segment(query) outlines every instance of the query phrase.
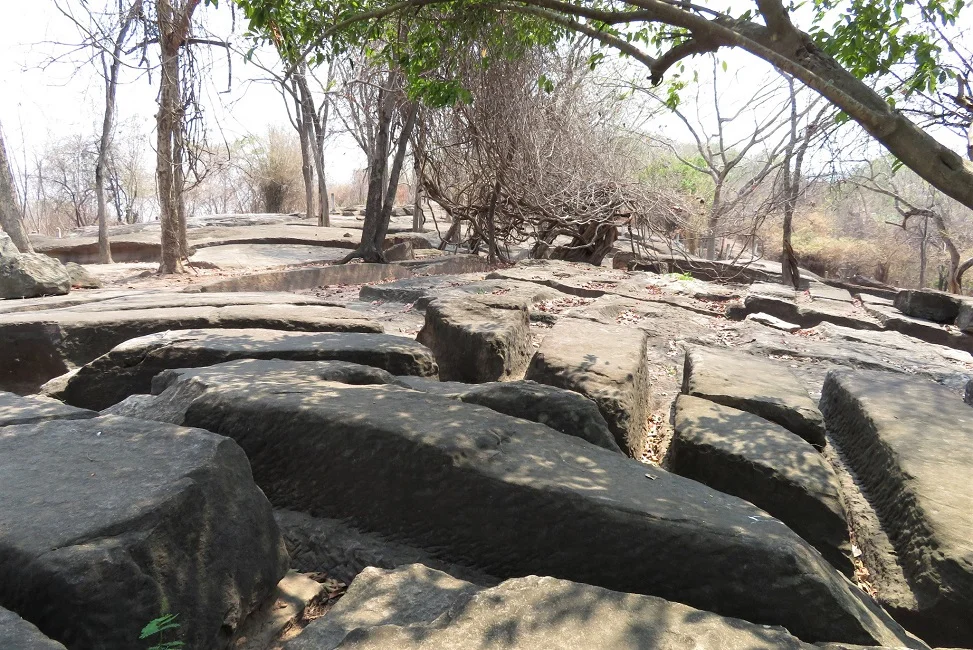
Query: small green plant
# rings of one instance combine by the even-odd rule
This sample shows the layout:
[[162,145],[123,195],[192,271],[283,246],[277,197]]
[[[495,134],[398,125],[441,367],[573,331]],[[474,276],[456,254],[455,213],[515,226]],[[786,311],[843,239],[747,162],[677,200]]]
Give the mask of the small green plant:
[[686,272],[678,274],[676,279],[679,281],[691,281],[694,279],[690,272]]
[[141,631],[139,637],[140,641],[156,636],[156,644],[148,648],[148,650],[178,650],[186,647],[183,641],[164,641],[163,638],[166,631],[179,629],[180,624],[175,621],[179,614],[167,614],[150,621]]

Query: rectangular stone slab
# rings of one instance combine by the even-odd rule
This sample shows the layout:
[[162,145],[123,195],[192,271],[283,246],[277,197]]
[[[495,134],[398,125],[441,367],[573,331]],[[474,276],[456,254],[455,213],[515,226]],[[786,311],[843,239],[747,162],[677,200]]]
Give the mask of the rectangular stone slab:
[[581,393],[595,402],[611,429],[620,448],[626,450],[638,447],[640,438],[644,435],[650,400],[646,363],[648,334],[644,330],[572,318],[561,318],[547,334],[531,361],[526,373],[526,379]]
[[84,419],[98,416],[97,412],[78,408],[67,405],[57,400],[38,395],[22,396],[5,392],[0,392],[0,427],[5,426],[59,419]]
[[800,382],[787,368],[756,356],[734,352],[697,347],[687,350],[684,367],[682,393],[707,399],[723,405],[749,412],[779,424],[819,448],[826,444],[822,415]]
[[831,371],[826,378],[820,405],[836,443],[856,474],[895,548],[917,600],[917,610],[896,612],[914,630],[935,645],[967,645],[973,637],[973,622],[969,616],[973,599],[973,410],[951,391],[932,382],[910,376],[876,372]]
[[287,569],[287,555],[269,503],[254,484],[246,457],[232,440],[203,431],[110,416],[84,420],[64,420],[4,427],[0,437],[0,605],[25,617],[45,634],[75,650],[136,648],[141,627],[164,613],[179,614],[181,640],[190,648],[215,648],[228,641],[228,634],[272,591]]
[[206,366],[239,359],[276,359],[306,361],[329,360],[348,361],[385,369],[394,374],[436,376],[438,369],[431,351],[415,341],[390,335],[365,333],[293,332],[264,329],[197,329],[164,332],[129,340],[79,369],[68,381],[66,387],[56,396],[73,405],[85,408],[104,409],[135,393],[148,393],[154,376],[168,369]]
[[[191,296],[184,296],[177,302],[185,302],[193,306],[167,307],[99,309],[94,306],[0,315],[0,390],[31,392],[50,379],[91,361],[127,340],[155,333],[193,328],[264,328],[290,331],[383,332],[381,325],[352,310],[327,305],[249,304],[204,305],[202,300],[187,300]],[[143,299],[136,303],[151,304]]]
[[441,559],[473,567],[500,578],[532,574],[551,575],[621,591],[651,594],[759,623],[783,625],[804,639],[918,646],[870,599],[834,570],[817,552],[784,525],[747,502],[533,423],[446,398],[388,386],[357,387],[334,384],[305,391],[298,387],[277,391],[213,389],[196,400],[186,413],[186,423],[232,437],[248,452],[257,482],[276,506],[320,516],[352,520],[364,528],[432,551]]
[[779,425],[749,413],[690,396],[680,395],[676,400],[673,420],[674,432],[666,460],[667,468],[678,474],[701,482],[721,491],[744,498],[778,518],[819,550],[825,558],[846,575],[853,574],[848,527],[840,497],[837,477],[829,464],[809,443]]

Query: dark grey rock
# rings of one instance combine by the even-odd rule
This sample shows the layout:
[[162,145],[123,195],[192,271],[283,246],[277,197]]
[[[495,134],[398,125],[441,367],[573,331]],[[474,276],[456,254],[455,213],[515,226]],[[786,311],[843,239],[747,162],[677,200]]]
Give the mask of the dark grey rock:
[[275,359],[305,361],[328,360],[348,361],[385,369],[394,374],[436,375],[437,367],[431,351],[411,340],[382,334],[340,333],[310,333],[255,329],[200,329],[167,332],[131,339],[83,367],[69,379],[65,388],[58,396],[71,405],[102,410],[133,394],[149,392],[153,377],[167,369],[206,366],[239,359]]
[[397,387],[333,385],[328,391],[295,387],[279,391],[212,389],[192,403],[185,422],[234,438],[247,451],[256,480],[275,506],[348,521],[389,538],[428,550],[441,560],[469,566],[499,578],[530,574],[552,575],[622,591],[651,594],[763,624],[780,624],[807,640],[836,639],[862,643],[913,644],[873,601],[854,587],[799,536],[751,504],[544,427],[481,407]]
[[0,338],[4,343],[0,348],[0,389],[23,393],[34,392],[47,381],[91,361],[127,340],[155,333],[192,328],[262,328],[291,331],[382,332],[382,326],[359,313],[348,309],[326,305],[290,304],[263,304],[244,297],[244,304],[227,303],[208,305],[196,295],[186,295],[172,302],[182,306],[164,307],[157,304],[169,299],[161,295],[153,299],[133,296],[59,309],[0,314]]
[[0,604],[24,615],[45,634],[75,650],[135,647],[141,627],[164,613],[179,614],[179,637],[191,648],[223,648],[234,628],[270,593],[287,570],[287,555],[268,501],[253,482],[246,456],[233,441],[212,433],[110,416],[81,420],[59,420],[3,428],[0,447]]
[[815,650],[781,628],[757,625],[742,620],[727,618],[655,597],[622,593],[548,577],[529,576],[509,580],[493,588],[479,589],[418,565],[389,572],[370,569],[352,584],[346,596],[327,615],[308,626],[303,633],[287,645],[287,650],[384,650],[389,647],[401,650],[490,648],[496,650],[575,650],[579,648],[610,648],[614,650]]
[[482,585],[492,585],[498,583],[496,579],[470,568],[438,560],[429,553],[416,547],[386,539],[380,534],[359,530],[350,524],[340,520],[314,517],[300,512],[285,510],[275,510],[275,517],[281,530],[293,568],[305,573],[324,573],[347,584],[369,566],[390,570],[400,566],[419,563],[463,580]]
[[812,328],[824,323],[828,323],[849,328],[867,330],[881,330],[883,325],[864,309],[850,302],[823,299],[800,303],[763,293],[752,293],[744,299],[744,310],[738,314],[741,318],[752,313],[765,313],[787,322],[797,324],[804,328]]
[[798,379],[785,367],[752,355],[694,347],[687,351],[684,366],[682,391],[686,394],[707,399],[720,404],[745,411],[779,424],[819,448],[825,445],[824,427],[821,414]]
[[887,329],[898,332],[932,344],[945,346],[973,353],[973,336],[932,321],[902,314],[898,310],[874,303],[867,303],[863,306]]
[[96,412],[67,405],[57,400],[38,395],[22,396],[6,392],[0,392],[0,427],[4,426],[22,424],[59,419],[84,419],[98,416]]
[[853,575],[848,527],[840,497],[837,477],[827,461],[806,441],[776,424],[749,413],[690,396],[680,395],[675,403],[673,436],[669,449],[666,466],[675,473],[701,482],[717,490],[743,498],[779,519],[820,551],[831,564],[847,575]]
[[[286,644],[285,650],[332,650],[340,646],[351,631],[380,626],[405,626],[431,622],[448,610],[468,600],[481,589],[477,585],[460,580],[420,564],[410,564],[391,571],[374,567],[366,568],[351,584],[347,592],[333,609],[325,616],[313,622],[297,637]],[[394,644],[385,648],[401,647]]]
[[934,645],[968,645],[973,637],[969,606],[973,599],[973,512],[973,412],[954,393],[934,383],[913,377],[875,372],[832,371],[827,377],[820,402],[830,433],[862,485],[866,496],[874,507],[898,555],[914,597],[915,607],[891,609],[903,624]]
[[646,364],[647,333],[638,329],[571,318],[562,318],[548,333],[532,359],[526,374],[527,379],[577,392],[594,401],[611,429],[620,448],[627,451],[637,447],[644,434],[650,398]]
[[[52,640],[41,633],[36,627],[13,612],[0,607],[0,645],[6,650],[66,650],[65,646]],[[3,232],[0,236],[6,236]]]
[[970,302],[957,295],[930,289],[922,289],[920,290],[903,290],[898,293],[894,301],[894,307],[903,313],[911,317],[929,320],[942,324],[953,324],[958,316],[961,304]]
[[416,339],[432,350],[439,365],[439,373],[442,380],[473,383],[517,379],[521,378],[529,363],[532,352],[527,306],[521,302],[500,297],[483,298],[463,300],[433,300],[426,308],[424,325]]

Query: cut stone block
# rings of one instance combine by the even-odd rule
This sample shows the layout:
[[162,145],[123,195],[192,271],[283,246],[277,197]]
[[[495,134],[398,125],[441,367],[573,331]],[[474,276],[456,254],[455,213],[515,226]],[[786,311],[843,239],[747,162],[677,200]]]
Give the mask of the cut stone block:
[[465,650],[486,647],[496,650],[575,650],[579,648],[609,648],[619,650],[816,650],[816,646],[805,644],[781,628],[756,625],[649,596],[620,593],[593,586],[547,577],[531,576],[513,579],[488,589],[479,589],[420,566],[410,566],[391,571],[368,570],[350,586],[349,591],[330,613],[310,625],[287,646],[287,650],[387,650]]
[[96,412],[67,405],[57,400],[42,396],[22,396],[5,392],[0,392],[0,427],[4,426],[22,424],[59,419],[84,419],[98,416]]
[[127,340],[151,334],[193,328],[263,328],[279,330],[381,333],[382,326],[353,310],[326,305],[274,304],[250,304],[250,299],[243,298],[248,304],[201,304],[200,296],[183,295],[177,302],[191,305],[175,307],[149,306],[143,309],[133,307],[140,304],[152,305],[155,300],[131,297],[62,309],[0,314],[0,382],[0,389],[26,393],[35,391],[47,381],[95,359]]
[[54,397],[63,398],[67,403],[84,408],[104,409],[136,393],[148,393],[154,376],[167,369],[206,366],[239,359],[341,360],[384,369],[394,374],[412,374],[422,376],[436,376],[437,368],[432,352],[415,341],[383,334],[289,332],[259,329],[198,329],[166,332],[133,339],[122,344],[78,370],[68,381],[63,391]]
[[66,650],[65,646],[52,640],[44,635],[33,625],[12,612],[0,607],[0,645],[6,650]]
[[973,412],[954,393],[939,385],[913,377],[875,372],[830,371],[820,401],[829,429],[875,509],[897,553],[913,595],[913,607],[892,606],[892,611],[901,622],[932,644],[968,646],[973,636],[973,622],[970,617],[973,589]]
[[287,555],[268,501],[253,482],[247,457],[233,441],[209,432],[109,416],[82,420],[63,420],[4,427],[0,442],[0,604],[24,616],[48,636],[75,650],[134,647],[143,626],[164,613],[179,614],[179,636],[189,648],[224,648],[233,630],[274,588],[287,569]]
[[847,575],[853,575],[848,530],[836,475],[825,459],[809,443],[778,425],[749,413],[690,396],[680,394],[675,404],[673,437],[669,449],[666,466],[675,473],[701,482],[717,490],[743,498],[779,519],[820,551],[831,564]]
[[539,425],[477,406],[396,387],[331,385],[327,390],[294,388],[278,391],[211,389],[191,405],[185,422],[234,438],[247,452],[257,482],[277,507],[354,522],[365,529],[433,552],[437,558],[471,567],[499,578],[531,574],[552,575],[621,591],[651,594],[763,624],[783,625],[803,639],[915,645],[871,599],[836,572],[813,548],[784,525],[747,502]]
[[647,333],[638,329],[600,323],[582,319],[562,318],[550,330],[532,359],[526,374],[526,379],[581,393],[595,402],[611,429],[620,448],[627,451],[636,447],[645,430],[650,398],[646,365]]
[[433,350],[439,365],[439,372],[442,380],[475,383],[520,379],[526,369],[533,351],[529,326],[529,318],[526,304],[497,297],[493,299],[484,298],[461,300],[433,300],[426,308],[424,325],[417,337],[418,341]]
[[750,355],[695,347],[688,350],[685,359],[682,391],[686,394],[707,399],[716,403],[749,412],[778,424],[803,438],[820,449],[826,443],[822,416],[801,383],[788,369],[769,361]]
[[894,301],[894,307],[903,313],[911,317],[933,321],[942,324],[952,324],[956,321],[961,305],[973,306],[973,302],[966,300],[961,296],[931,289],[923,289],[921,290],[904,290],[899,292]]

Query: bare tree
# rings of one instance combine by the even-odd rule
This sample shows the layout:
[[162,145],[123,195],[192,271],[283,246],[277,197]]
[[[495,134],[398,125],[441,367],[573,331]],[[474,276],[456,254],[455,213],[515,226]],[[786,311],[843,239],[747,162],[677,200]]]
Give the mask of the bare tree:
[[23,213],[18,199],[11,165],[8,156],[2,126],[0,126],[0,226],[10,237],[16,247],[22,252],[33,252],[32,246],[23,223]]
[[105,85],[105,103],[102,126],[94,171],[98,221],[99,261],[103,263],[112,263],[108,230],[106,184],[110,173],[109,166],[110,151],[115,123],[117,90],[124,57],[129,43],[145,20],[142,0],[118,0],[113,12],[96,13],[88,4],[82,4],[85,15],[81,17],[77,16],[73,5],[64,5],[56,0],[55,5],[62,15],[71,21],[82,37],[81,47],[93,53],[89,60],[99,70]]

